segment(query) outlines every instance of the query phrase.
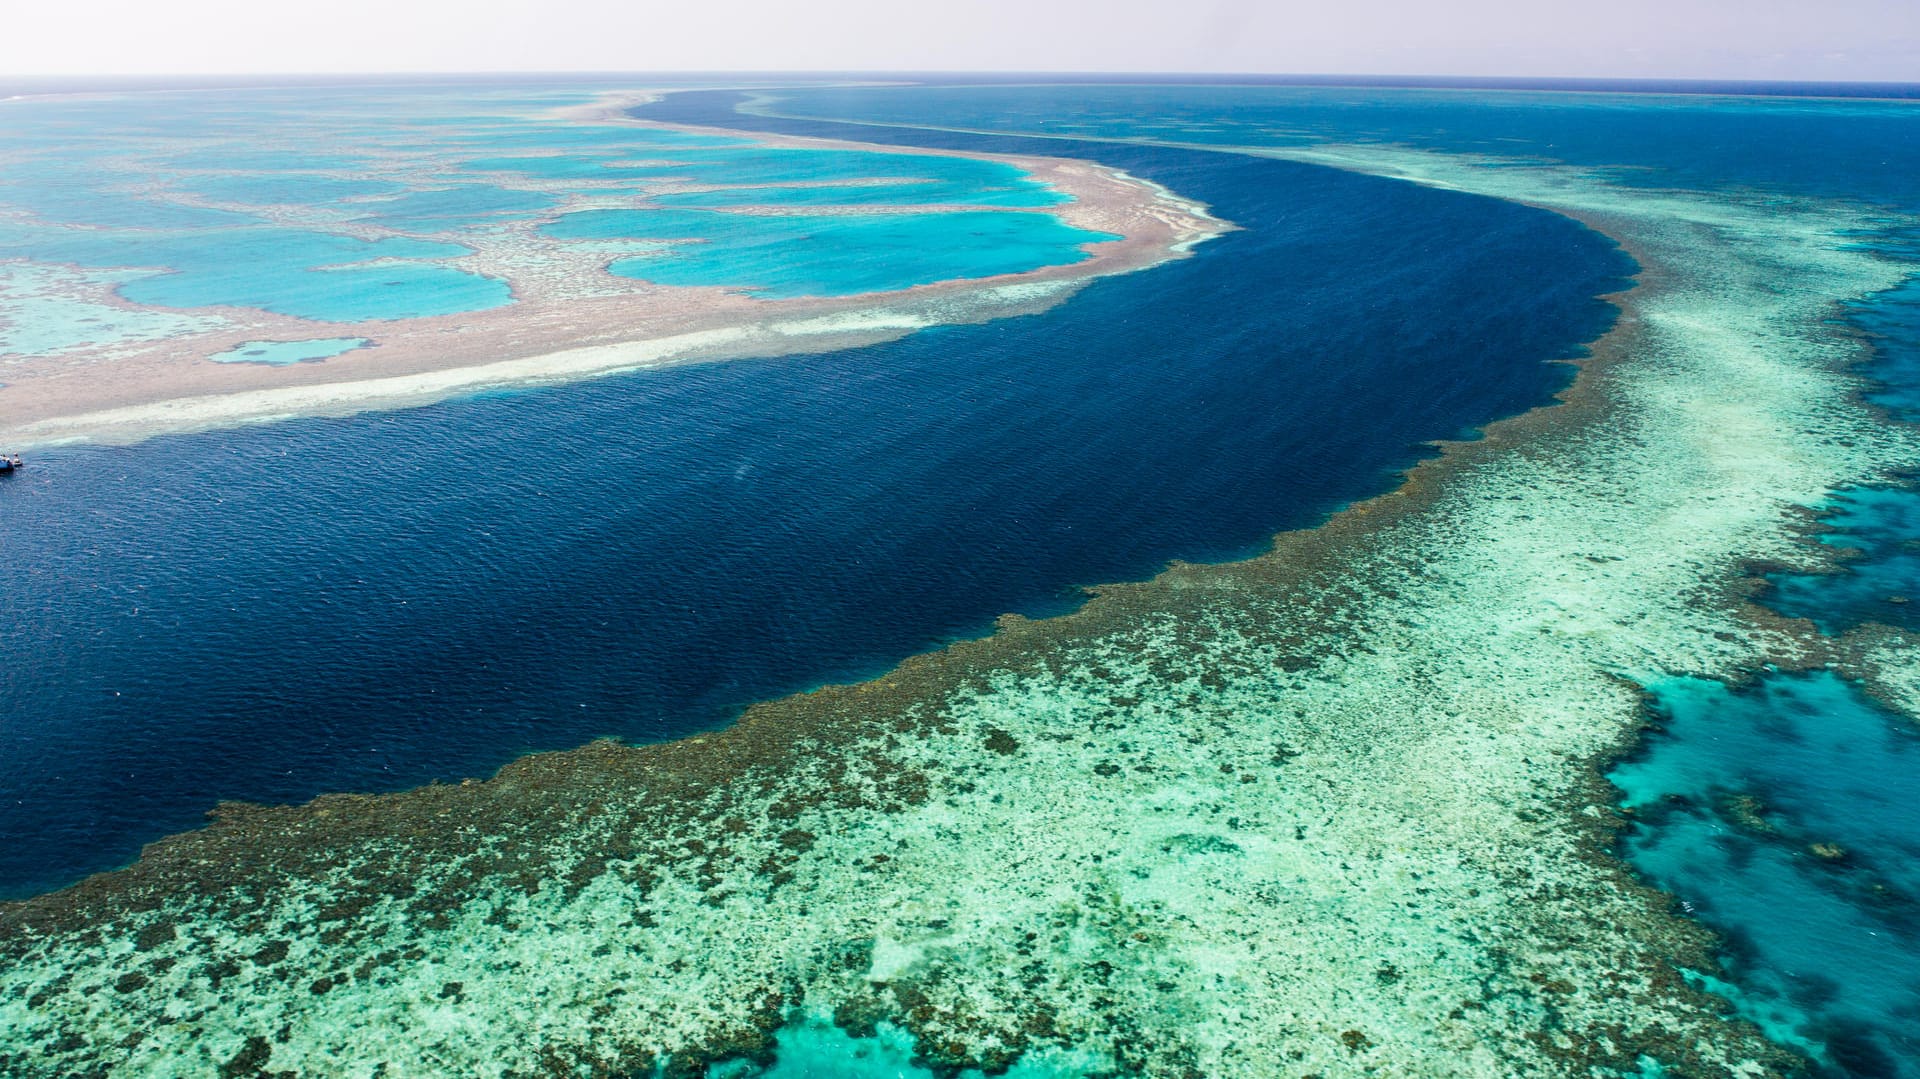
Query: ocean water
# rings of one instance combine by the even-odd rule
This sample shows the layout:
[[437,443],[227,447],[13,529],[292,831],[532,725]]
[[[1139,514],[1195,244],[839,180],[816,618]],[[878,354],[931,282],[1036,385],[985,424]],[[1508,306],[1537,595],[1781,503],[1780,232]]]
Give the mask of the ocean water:
[[1056,613],[1078,602],[1080,585],[1148,576],[1170,558],[1227,559],[1260,549],[1270,536],[1390,486],[1430,439],[1469,436],[1477,424],[1548,401],[1572,373],[1557,363],[1610,326],[1614,311],[1596,296],[1621,288],[1633,266],[1609,241],[1559,216],[1507,203],[1276,161],[1152,147],[1102,147],[1088,155],[1204,200],[1243,228],[1153,271],[1100,280],[1045,315],[927,331],[890,344],[830,354],[671,369],[398,412],[158,440],[127,449],[44,451],[4,489],[9,558],[0,561],[0,647],[34,662],[0,666],[0,714],[29,718],[0,728],[0,890],[21,895],[126,861],[155,836],[194,826],[219,798],[296,802],[325,791],[387,789],[487,773],[518,754],[608,735],[654,740],[715,726],[752,700],[871,673],[956,636],[984,633],[1001,612]]
[[[1728,983],[1701,974],[1697,983],[1726,994],[1781,1043],[1809,1054],[1824,1074],[1871,1076],[1920,1075],[1920,837],[1912,720],[1878,707],[1834,676],[1773,674],[1736,693],[1717,683],[1675,677],[1650,687],[1665,729],[1612,775],[1637,815],[1622,852],[1635,867],[1723,937]],[[674,95],[647,114],[808,134],[848,130],[834,118],[900,126],[865,128],[870,139],[1003,147],[1027,143],[912,125],[1052,136],[1055,147],[1113,146],[1072,140],[1114,138],[1193,146],[1272,148],[1375,142],[1491,157],[1490,166],[1567,162],[1628,186],[1738,192],[1869,205],[1885,211],[1889,228],[1857,239],[1890,260],[1920,265],[1905,216],[1920,210],[1920,115],[1913,102],[1304,87],[1074,87],[1051,99],[1020,87],[918,87],[896,95],[833,88],[780,92],[767,108],[782,115],[728,121],[724,114],[743,98],[715,92]],[[1835,634],[1869,623],[1920,629],[1920,495],[1905,485],[1834,492],[1820,540],[1850,554],[1834,573],[1774,575],[1766,602]],[[1861,370],[1866,397],[1900,423],[1920,419],[1920,275],[1836,314],[1875,346]]]
[[1023,87],[972,84],[899,88],[807,87],[766,91],[772,110],[783,115],[1079,138],[1129,138],[1217,146],[1306,146],[1328,141],[1390,144],[1516,160],[1557,162],[1597,169],[1614,182],[1647,187],[1773,189],[1826,198],[1869,201],[1912,211],[1920,207],[1913,177],[1920,173],[1920,102],[1890,86],[1888,98],[1792,97],[1711,94],[1460,89],[1448,87],[1080,85],[1038,93]]
[[[0,890],[28,893],[127,858],[142,839],[188,825],[216,798],[297,799],[322,790],[392,788],[482,772],[517,753],[607,735],[659,739],[720,723],[749,700],[871,671],[1014,610],[1043,615],[1072,605],[1078,584],[1143,575],[1169,557],[1228,558],[1384,485],[1432,439],[1545,400],[1566,374],[1539,361],[1572,354],[1610,321],[1594,298],[1629,268],[1605,242],[1557,217],[1511,205],[1278,162],[1152,144],[1033,139],[1030,134],[1264,148],[1366,140],[1595,168],[1624,183],[1917,207],[1911,103],[1491,92],[1073,86],[807,91],[783,96],[819,116],[1003,130],[1000,136],[733,116],[734,94],[679,94],[642,115],[909,144],[1082,156],[1159,181],[1245,227],[1173,267],[1098,283],[1055,312],[842,353],[659,372],[406,412],[158,441],[130,450],[50,452],[1,484],[10,558],[0,566],[0,646],[37,659],[0,669],[6,759],[23,762],[0,782]],[[1621,848],[1637,868],[1724,937],[1727,983],[1698,979],[1835,1075],[1913,1075],[1920,999],[1920,847],[1911,723],[1832,674],[1765,673],[1738,689],[1673,674],[1648,686],[1662,730],[1612,773],[1635,820]],[[1770,603],[1811,614],[1828,633],[1905,616],[1915,496],[1889,485],[1834,493],[1828,541],[1861,551],[1839,573],[1777,578]],[[796,1017],[768,1074],[923,1074],[896,1039],[856,1040]],[[1913,293],[1897,289],[1842,315],[1878,344],[1873,397],[1897,417],[1913,405]],[[529,177],[687,171],[582,135],[595,167],[513,165]],[[561,146],[476,119],[454,136],[480,148]],[[734,282],[759,265],[735,251]],[[829,197],[793,186],[793,206]]]

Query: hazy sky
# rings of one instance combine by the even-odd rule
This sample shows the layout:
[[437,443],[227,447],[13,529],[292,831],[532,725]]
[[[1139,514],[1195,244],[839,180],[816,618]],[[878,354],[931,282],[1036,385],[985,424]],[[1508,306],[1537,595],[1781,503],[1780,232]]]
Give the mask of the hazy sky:
[[1609,76],[1920,81],[1920,0],[1339,0],[674,0],[61,0],[21,0],[11,5],[0,42],[0,74],[506,71],[858,70],[863,71],[1114,71]]

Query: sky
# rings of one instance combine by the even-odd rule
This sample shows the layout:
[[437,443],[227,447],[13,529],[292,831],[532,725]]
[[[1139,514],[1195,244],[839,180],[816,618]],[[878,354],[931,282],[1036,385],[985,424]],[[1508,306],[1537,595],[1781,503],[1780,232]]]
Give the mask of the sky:
[[548,71],[1007,71],[1449,75],[1920,82],[1920,0],[1406,0],[676,0],[23,0],[10,8],[0,43],[0,75]]

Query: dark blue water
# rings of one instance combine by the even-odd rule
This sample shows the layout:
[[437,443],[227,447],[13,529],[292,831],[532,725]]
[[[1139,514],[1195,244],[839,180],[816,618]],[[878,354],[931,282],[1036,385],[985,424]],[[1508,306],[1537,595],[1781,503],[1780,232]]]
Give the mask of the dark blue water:
[[[1920,1077],[1920,741],[1911,719],[1882,708],[1836,676],[1769,673],[1736,692],[1716,682],[1674,677],[1649,687],[1663,728],[1612,775],[1637,813],[1622,850],[1637,868],[1722,934],[1729,983],[1701,979],[1784,1043],[1809,1054],[1814,1072],[1841,1076]],[[1920,115],[1912,102],[1708,99],[1647,96],[1274,88],[1242,93],[1219,87],[1081,87],[1053,98],[1016,87],[933,88],[894,93],[807,88],[781,107],[811,115],[1073,135],[1127,136],[1216,145],[1306,145],[1325,140],[1384,142],[1591,167],[1624,184],[1842,199],[1920,213]],[[1835,492],[1824,539],[1854,552],[1836,573],[1774,576],[1767,602],[1836,635],[1868,623],[1920,631],[1920,493],[1908,485]],[[1844,311],[1844,322],[1874,344],[1867,397],[1895,422],[1920,421],[1920,277]],[[1858,238],[1893,259],[1920,264],[1920,246],[1892,219],[1886,233]]]
[[1206,201],[1244,227],[1178,264],[1098,283],[1047,315],[926,332],[892,344],[825,355],[680,368],[393,413],[158,440],[135,448],[42,453],[0,491],[0,892],[27,894],[130,859],[145,840],[192,825],[220,797],[276,801],[486,773],[517,754],[607,735],[656,740],[723,723],[750,700],[871,673],[1015,610],[1037,615],[1069,608],[1081,584],[1147,576],[1170,558],[1230,558],[1392,482],[1424,443],[1546,401],[1570,373],[1543,360],[1573,355],[1613,318],[1595,295],[1620,288],[1631,264],[1606,240],[1560,217],[1510,204],[1298,165],[1201,152],[1105,146],[1082,151]]
[[[1024,86],[934,85],[904,88],[805,87],[775,91],[777,111],[808,117],[1081,137],[1128,137],[1213,145],[1302,146],[1326,141],[1391,143],[1435,150],[1561,162],[1605,171],[1619,184],[1703,189],[1772,189],[1822,197],[1876,202],[1920,213],[1920,101],[1631,92],[1566,93],[1484,89],[1346,86],[1092,85],[1036,91]],[[1910,88],[1886,88],[1887,93],[1911,94]],[[1766,88],[1732,87],[1733,94]]]

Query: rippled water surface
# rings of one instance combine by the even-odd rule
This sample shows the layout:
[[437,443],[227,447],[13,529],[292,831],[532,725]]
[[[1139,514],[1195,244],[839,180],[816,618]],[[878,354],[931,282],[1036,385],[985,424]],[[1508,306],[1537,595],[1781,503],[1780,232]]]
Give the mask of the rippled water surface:
[[1084,152],[1202,200],[1242,228],[1175,264],[1097,283],[1046,315],[929,331],[889,345],[824,355],[674,369],[403,412],[154,441],[131,449],[43,453],[4,490],[9,557],[0,563],[0,647],[32,660],[0,666],[5,770],[0,776],[0,890],[30,892],[130,858],[145,840],[192,825],[221,797],[276,801],[486,773],[519,753],[611,735],[650,740],[712,726],[755,698],[873,672],[1013,610],[1039,615],[1071,606],[1081,585],[1150,575],[1169,558],[1229,558],[1385,486],[1433,440],[1547,401],[1571,373],[1546,361],[1576,355],[1613,317],[1596,295],[1620,288],[1631,265],[1607,240],[1561,217],[1522,207],[1305,166],[1200,152],[1106,146]]

